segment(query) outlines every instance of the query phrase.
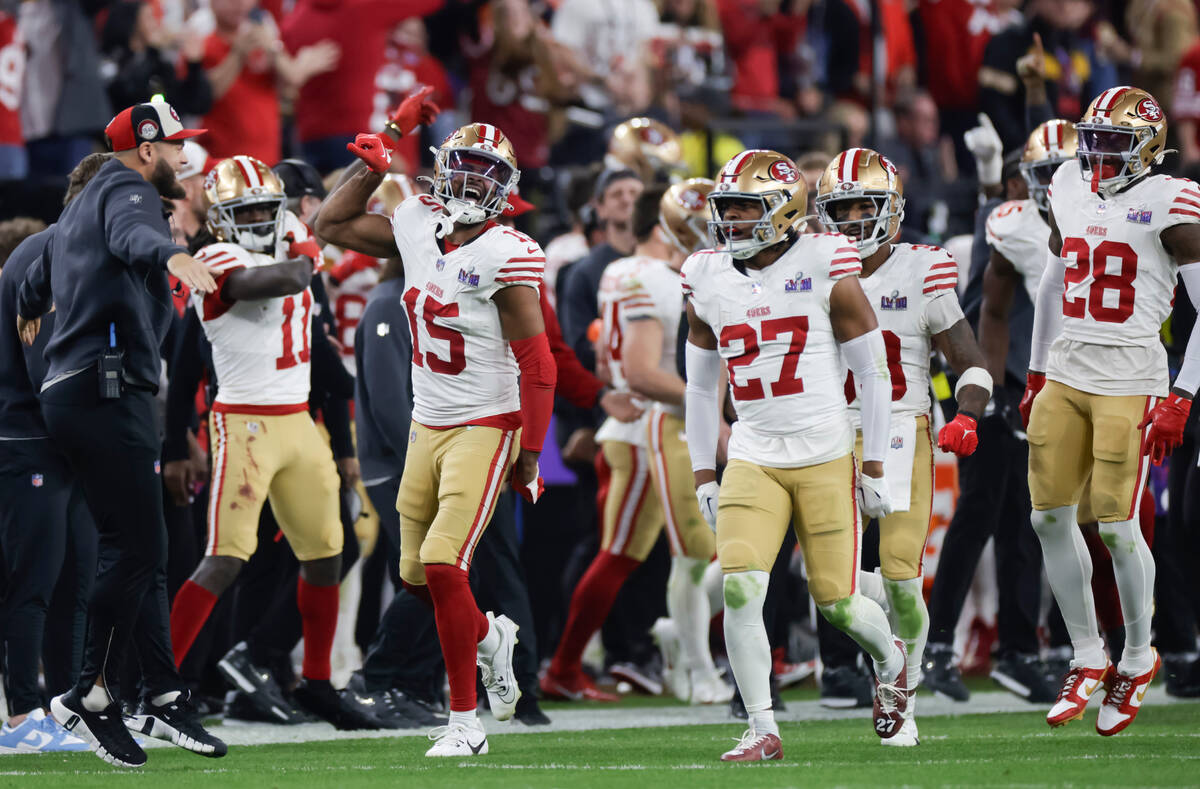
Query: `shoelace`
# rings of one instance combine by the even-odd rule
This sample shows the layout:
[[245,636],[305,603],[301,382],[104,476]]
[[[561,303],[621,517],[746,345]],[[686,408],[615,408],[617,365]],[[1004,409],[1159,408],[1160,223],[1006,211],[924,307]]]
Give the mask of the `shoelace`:
[[1111,688],[1110,693],[1110,704],[1118,706],[1123,705],[1134,684],[1132,678],[1126,677],[1122,675],[1118,675]]
[[439,726],[432,728],[427,735],[427,738],[432,741],[438,741],[447,737],[456,737],[458,742],[467,742],[469,745],[468,728],[461,724],[446,724],[448,725]]
[[877,695],[880,701],[880,707],[882,712],[887,713],[895,712],[899,707],[898,700],[905,695],[895,684],[887,683],[879,683],[877,691]]
[[740,738],[734,738],[738,745],[734,750],[741,752],[745,752],[755,745],[758,741],[766,736],[765,734],[759,734],[752,729],[747,729]]

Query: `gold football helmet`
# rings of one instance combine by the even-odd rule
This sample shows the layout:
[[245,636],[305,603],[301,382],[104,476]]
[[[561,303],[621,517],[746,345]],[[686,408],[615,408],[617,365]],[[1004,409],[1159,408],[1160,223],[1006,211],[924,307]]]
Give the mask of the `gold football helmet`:
[[1104,91],[1091,104],[1081,120],[1075,126],[1078,136],[1077,154],[1083,178],[1091,184],[1092,191],[1106,197],[1147,174],[1152,166],[1160,163],[1166,150],[1167,122],[1161,106],[1149,93],[1138,88],[1123,86]]
[[715,185],[711,179],[695,178],[671,186],[664,193],[659,205],[659,225],[672,245],[686,256],[708,245],[708,236],[706,226],[707,210],[706,199]]
[[439,148],[433,149],[435,160],[431,193],[445,208],[452,223],[476,224],[498,215],[504,210],[508,195],[517,184],[520,176],[514,149],[505,135],[495,126],[483,123],[473,123],[459,128],[445,139]]
[[416,194],[424,192],[408,175],[388,173],[368,200],[367,208],[369,212],[381,214],[390,217],[398,206],[406,199]]
[[1030,196],[1042,212],[1049,211],[1048,189],[1052,176],[1060,164],[1076,157],[1078,141],[1075,125],[1066,120],[1054,119],[1041,124],[1030,134],[1023,151],[1019,170],[1028,186]]
[[[828,228],[854,239],[861,256],[866,257],[897,236],[904,216],[903,186],[896,169],[888,159],[874,150],[863,148],[853,148],[836,155],[826,168],[818,183],[818,193],[815,204],[821,223]],[[875,206],[873,217],[861,220],[844,220],[839,218],[837,202],[869,199]]]
[[209,204],[207,217],[209,230],[218,241],[233,243],[250,251],[273,255],[282,236],[286,202],[286,193],[278,176],[261,161],[247,155],[238,155],[219,162],[207,175],[204,184],[205,196]]
[[631,169],[648,185],[657,182],[670,182],[678,180],[683,167],[682,149],[678,134],[664,123],[648,118],[640,117],[625,121],[615,128],[610,138],[606,158],[606,168],[611,169]]
[[[798,230],[803,221],[807,200],[807,188],[798,168],[790,158],[774,151],[756,149],[744,151],[730,159],[718,173],[715,184],[707,199],[711,214],[708,226],[712,248],[729,253],[736,259],[750,258],[761,250],[785,240],[790,231]],[[755,201],[761,204],[761,216],[750,220],[724,220],[729,202]]]

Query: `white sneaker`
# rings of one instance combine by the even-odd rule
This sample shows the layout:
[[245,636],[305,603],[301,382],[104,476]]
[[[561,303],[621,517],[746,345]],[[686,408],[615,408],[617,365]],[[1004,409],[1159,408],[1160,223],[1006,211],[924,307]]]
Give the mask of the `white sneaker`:
[[662,676],[665,686],[681,701],[688,702],[691,697],[693,690],[689,673],[682,660],[682,648],[676,624],[671,618],[661,617],[655,621],[651,633],[659,648],[663,662]]
[[910,691],[902,725],[898,733],[892,737],[881,740],[881,745],[899,747],[913,747],[919,745],[919,735],[917,725],[915,721],[915,690]]
[[734,688],[724,680],[722,673],[718,669],[695,669],[690,672],[691,695],[690,704],[723,704],[728,702],[733,698]]
[[457,723],[436,727],[429,732],[428,738],[435,742],[426,752],[427,757],[448,757],[482,755],[488,753],[488,744],[485,732],[477,720],[473,726]]
[[495,616],[492,612],[488,612],[489,626],[497,628],[500,638],[499,646],[492,655],[486,656],[481,654],[477,656],[477,663],[480,667],[482,682],[487,692],[492,715],[498,721],[507,721],[513,717],[517,703],[521,696],[521,692],[517,684],[513,664],[513,655],[515,646],[518,642],[517,633],[520,628],[505,615]]

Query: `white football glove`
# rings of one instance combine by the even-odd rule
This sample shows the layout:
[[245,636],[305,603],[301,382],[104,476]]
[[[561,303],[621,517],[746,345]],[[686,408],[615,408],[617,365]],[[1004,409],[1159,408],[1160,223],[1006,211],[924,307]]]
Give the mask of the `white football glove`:
[[719,491],[719,484],[715,481],[710,481],[699,486],[696,491],[700,512],[712,531],[716,533],[717,514]]
[[964,141],[967,148],[975,157],[978,177],[981,185],[988,186],[998,185],[1001,181],[1003,161],[1003,149],[1001,140],[987,114],[982,112],[978,114],[979,125],[969,130],[964,135]]
[[891,514],[894,510],[894,506],[891,500],[886,479],[882,477],[873,477],[859,473],[858,498],[862,511],[867,518],[881,518]]

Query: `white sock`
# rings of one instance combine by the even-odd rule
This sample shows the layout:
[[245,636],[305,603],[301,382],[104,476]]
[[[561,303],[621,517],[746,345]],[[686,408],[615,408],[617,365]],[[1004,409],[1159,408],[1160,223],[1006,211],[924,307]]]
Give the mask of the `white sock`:
[[103,710],[113,702],[107,693],[106,689],[102,687],[98,684],[94,684],[87,694],[83,696],[81,701],[85,709],[94,712],[98,712]]
[[768,709],[749,713],[750,724],[755,733],[760,735],[765,734],[772,734],[779,735],[779,730],[772,710]]
[[923,656],[929,629],[929,614],[923,595],[923,577],[919,576],[912,579],[897,581],[883,578],[883,583],[889,602],[889,619],[896,637],[904,641],[907,653],[908,690],[915,690],[920,681]]
[[890,604],[884,586],[884,580],[878,567],[874,572],[860,571],[858,577],[858,584],[859,590],[863,595],[877,603],[886,612]]
[[723,588],[724,576],[718,560],[712,560],[706,568],[703,579],[703,584],[709,603],[710,615],[715,616],[717,612],[722,611],[724,606]]
[[1076,522],[1076,507],[1068,506],[1032,512],[1032,524],[1041,544],[1046,574],[1059,607],[1072,642],[1074,653],[1073,666],[1102,669],[1107,663],[1099,633],[1091,586],[1092,564],[1086,544]]
[[477,650],[479,654],[490,656],[494,654],[500,645],[501,637],[498,629],[494,621],[489,620],[489,628],[483,640],[479,641],[477,645]]
[[449,714],[448,725],[460,724],[472,728],[478,728],[478,722],[476,708],[469,711],[455,711],[451,710]]
[[151,698],[152,705],[160,706],[171,702],[181,695],[181,691],[170,691]]
[[1126,639],[1118,669],[1127,676],[1136,676],[1149,670],[1153,663],[1150,647],[1153,594],[1156,570],[1155,562],[1142,534],[1137,519],[1099,524],[1101,537],[1111,554],[1124,622]]
[[849,635],[870,654],[875,664],[876,673],[882,682],[892,683],[905,665],[894,642],[894,637],[886,615],[879,604],[858,592],[826,606],[817,606],[821,613],[831,624]]
[[671,568],[667,584],[667,604],[668,614],[675,623],[679,635],[685,667],[689,669],[712,669],[713,663],[708,645],[709,624],[711,617],[707,595],[703,585],[707,562],[684,556],[673,556],[671,562]]
[[771,709],[771,698],[769,680],[772,662],[769,643],[762,619],[762,610],[770,575],[763,571],[747,571],[725,575],[724,592],[725,605],[724,626],[727,652],[737,685],[748,713],[760,712]]

